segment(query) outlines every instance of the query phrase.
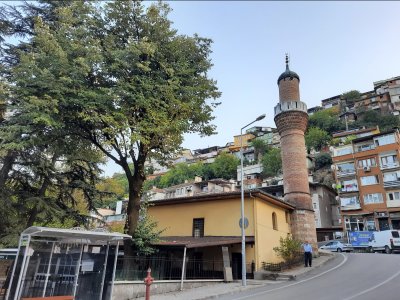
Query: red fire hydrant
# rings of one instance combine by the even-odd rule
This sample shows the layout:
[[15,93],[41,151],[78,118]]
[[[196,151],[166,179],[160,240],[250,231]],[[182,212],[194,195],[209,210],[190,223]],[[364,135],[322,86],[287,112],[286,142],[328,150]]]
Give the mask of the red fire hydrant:
[[147,273],[147,275],[145,279],[144,280],[146,287],[146,289],[145,300],[150,300],[150,286],[153,282],[154,280],[155,279],[151,277],[151,268],[148,268]]

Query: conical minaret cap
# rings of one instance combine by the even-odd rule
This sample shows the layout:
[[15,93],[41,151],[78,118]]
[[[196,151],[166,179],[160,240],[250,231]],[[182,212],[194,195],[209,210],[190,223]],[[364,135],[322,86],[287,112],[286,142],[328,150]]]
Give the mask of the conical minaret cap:
[[297,78],[300,82],[300,78],[299,75],[295,72],[290,70],[289,67],[289,58],[287,54],[286,55],[286,68],[285,72],[282,73],[279,77],[277,81],[278,85],[281,80],[287,78]]

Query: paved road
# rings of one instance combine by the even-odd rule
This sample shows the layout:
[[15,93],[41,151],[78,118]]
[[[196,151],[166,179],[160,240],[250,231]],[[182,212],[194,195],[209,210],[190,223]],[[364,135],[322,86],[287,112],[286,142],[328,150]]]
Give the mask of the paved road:
[[312,299],[325,300],[400,300],[399,282],[400,278],[400,254],[390,254],[392,255],[373,253],[351,253],[349,254],[340,254],[332,261],[325,265],[315,269],[294,281],[281,283],[247,291],[232,295],[224,296],[218,299],[231,300],[267,300],[286,300],[290,299],[301,300],[308,300]]

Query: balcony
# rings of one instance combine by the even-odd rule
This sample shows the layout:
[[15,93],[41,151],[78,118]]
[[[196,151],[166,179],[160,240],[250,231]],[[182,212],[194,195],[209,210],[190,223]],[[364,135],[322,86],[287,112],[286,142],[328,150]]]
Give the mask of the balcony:
[[356,173],[355,169],[348,169],[346,170],[341,170],[336,172],[336,176],[339,177],[343,177],[354,176]]
[[355,184],[347,184],[342,187],[338,189],[339,193],[356,192],[358,192],[358,185],[354,183]]
[[400,165],[398,162],[394,162],[396,163],[386,164],[381,164],[380,169],[383,170],[388,170],[398,168]]
[[352,197],[350,198],[340,198],[340,208],[342,211],[355,210],[361,209],[361,207],[360,202],[358,197]]
[[376,148],[374,144],[369,144],[365,145],[355,145],[355,150],[356,154],[357,152],[361,152],[365,151],[374,150]]
[[396,180],[394,181],[384,181],[383,184],[384,188],[389,188],[400,187],[400,180]]

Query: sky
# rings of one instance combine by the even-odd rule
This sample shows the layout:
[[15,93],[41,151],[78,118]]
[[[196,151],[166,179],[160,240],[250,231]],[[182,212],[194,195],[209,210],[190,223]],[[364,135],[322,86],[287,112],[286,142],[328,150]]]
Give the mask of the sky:
[[364,92],[373,90],[373,82],[400,75],[400,20],[397,15],[400,10],[400,2],[329,2],[225,1],[180,1],[169,3],[173,9],[171,17],[178,32],[190,35],[197,33],[214,41],[211,58],[214,66],[209,75],[217,81],[219,89],[222,93],[221,104],[214,112],[218,135],[202,138],[197,135],[186,135],[183,147],[193,150],[210,146],[223,146],[228,142],[233,141],[233,136],[240,134],[240,129],[261,114],[265,113],[267,118],[253,125],[276,127],[273,120],[274,108],[278,101],[277,77],[285,70],[285,52],[290,53],[290,69],[300,75],[300,98],[309,108],[321,104],[321,100],[355,89]]
[[[196,134],[185,135],[183,147],[193,150],[213,146],[223,146],[233,140],[234,135],[240,134],[240,128],[251,122],[260,115],[266,113],[266,118],[253,125],[274,127],[274,107],[278,101],[277,77],[285,70],[285,52],[290,54],[290,69],[300,75],[300,99],[310,107],[321,105],[321,100],[355,89],[364,92],[373,90],[373,82],[400,75],[400,19],[398,15],[400,8],[400,2],[361,2],[331,1],[323,2],[311,1],[307,2],[249,1],[170,1],[172,10],[170,17],[179,33],[190,35],[195,33],[213,40],[211,59],[214,65],[209,74],[215,80],[222,95],[219,100],[222,104],[215,109],[213,122],[217,127],[217,135],[202,138]],[[104,175],[109,176],[118,171],[118,167],[108,163]]]
[[[211,59],[214,65],[208,75],[217,81],[217,85],[222,94],[219,100],[221,104],[214,110],[214,123],[217,127],[217,135],[202,138],[196,134],[186,135],[182,146],[192,150],[214,146],[223,146],[232,141],[234,136],[240,134],[240,129],[263,113],[267,118],[253,125],[274,127],[274,107],[278,102],[278,93],[277,78],[285,69],[285,53],[290,53],[290,68],[300,76],[300,98],[310,108],[321,104],[321,100],[355,89],[364,92],[373,90],[373,82],[400,75],[400,19],[398,15],[400,8],[400,2],[369,1],[365,2],[329,1],[322,2],[314,1],[302,2],[292,1],[169,1],[172,10],[170,17],[179,33],[191,36],[195,33],[213,40]],[[118,166],[109,163],[105,168],[105,177],[122,171]]]

